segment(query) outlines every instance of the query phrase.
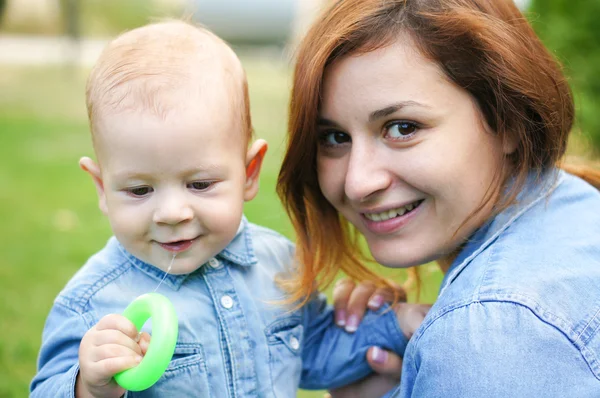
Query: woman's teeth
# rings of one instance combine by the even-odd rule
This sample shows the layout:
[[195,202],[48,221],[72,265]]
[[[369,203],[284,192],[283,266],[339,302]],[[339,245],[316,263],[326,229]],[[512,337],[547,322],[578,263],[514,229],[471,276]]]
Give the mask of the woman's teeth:
[[369,220],[378,222],[381,221],[386,221],[390,219],[394,218],[398,216],[402,216],[408,212],[412,211],[414,208],[418,207],[421,201],[417,201],[410,204],[397,208],[378,213],[364,213],[364,216]]

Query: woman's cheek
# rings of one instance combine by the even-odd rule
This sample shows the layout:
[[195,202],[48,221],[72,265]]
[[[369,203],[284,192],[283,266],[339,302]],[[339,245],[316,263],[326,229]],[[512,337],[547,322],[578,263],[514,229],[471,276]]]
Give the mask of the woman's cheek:
[[327,200],[333,203],[338,198],[342,197],[344,193],[345,171],[342,164],[332,159],[326,159],[318,161],[317,166],[318,180],[321,191]]

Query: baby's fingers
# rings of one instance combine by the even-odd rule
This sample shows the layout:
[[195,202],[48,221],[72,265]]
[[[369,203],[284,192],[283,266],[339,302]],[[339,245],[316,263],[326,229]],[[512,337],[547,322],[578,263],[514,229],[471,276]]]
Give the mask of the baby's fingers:
[[94,350],[93,355],[91,359],[95,362],[100,362],[109,359],[113,358],[126,357],[136,358],[138,364],[142,357],[141,353],[139,353],[125,346],[117,344],[106,344],[99,347]]
[[142,355],[145,355],[148,349],[150,342],[151,338],[150,334],[146,333],[147,332],[143,332],[139,334],[139,339],[138,343],[141,350]]
[[116,374],[126,370],[134,367],[138,365],[142,359],[141,356],[133,355],[127,355],[123,356],[110,357],[106,358],[94,363],[93,367],[97,374],[101,374],[105,375],[109,378],[111,378]]
[[108,330],[118,330],[133,340],[135,340],[138,334],[138,331],[134,324],[128,319],[121,315],[115,314],[110,314],[105,316],[97,323],[95,327],[97,331]]
[[93,341],[95,346],[100,348],[104,346],[113,344],[121,346],[129,350],[134,352],[138,355],[142,355],[143,351],[142,347],[135,341],[138,340],[138,335],[137,332],[133,339],[123,333],[119,330],[112,330],[108,329],[97,332],[95,336]]

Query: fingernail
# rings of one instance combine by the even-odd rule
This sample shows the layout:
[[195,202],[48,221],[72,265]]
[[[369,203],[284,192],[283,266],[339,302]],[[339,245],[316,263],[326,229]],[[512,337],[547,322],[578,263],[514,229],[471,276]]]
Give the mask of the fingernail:
[[387,361],[388,353],[380,348],[376,346],[374,346],[372,352],[372,361],[378,364],[383,364]]
[[345,310],[337,310],[336,313],[335,318],[336,316],[336,325],[342,327],[346,325],[346,314]]
[[145,340],[141,340],[139,344],[143,351],[147,350],[148,346],[148,342]]
[[370,300],[368,304],[369,308],[374,309],[379,309],[383,303],[383,296],[380,295],[376,295]]
[[355,332],[358,328],[359,320],[358,316],[357,316],[353,314],[349,316],[347,320],[345,329],[346,331],[351,333]]
[[140,356],[136,356],[135,360],[137,361],[135,362],[139,362],[138,363],[142,361],[142,357]]

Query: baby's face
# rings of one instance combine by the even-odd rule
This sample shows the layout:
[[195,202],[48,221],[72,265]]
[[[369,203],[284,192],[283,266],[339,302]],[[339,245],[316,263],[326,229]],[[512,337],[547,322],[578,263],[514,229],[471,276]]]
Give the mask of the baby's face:
[[177,110],[164,119],[147,112],[134,111],[103,117],[98,127],[97,147],[105,193],[105,209],[115,235],[128,251],[140,259],[165,271],[176,253],[171,272],[178,274],[192,272],[226,247],[235,235],[241,220],[244,200],[245,175],[245,141],[229,111],[206,104],[199,104],[188,110]]

